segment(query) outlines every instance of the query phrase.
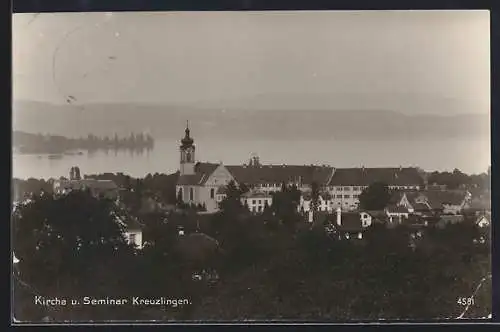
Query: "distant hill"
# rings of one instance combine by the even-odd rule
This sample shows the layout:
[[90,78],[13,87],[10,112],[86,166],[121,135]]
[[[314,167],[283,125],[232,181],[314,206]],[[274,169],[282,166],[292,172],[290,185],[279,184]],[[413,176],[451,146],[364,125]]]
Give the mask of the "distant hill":
[[489,115],[455,115],[451,116],[421,115],[410,116],[399,112],[383,110],[337,110],[333,111],[319,110],[253,110],[188,107],[172,105],[124,104],[87,104],[83,106],[61,105],[29,101],[16,101],[13,107],[13,129],[18,131],[75,137],[87,136],[89,133],[98,136],[112,136],[116,133],[120,136],[128,135],[133,132],[142,132],[147,133],[158,139],[178,139],[182,136],[186,121],[188,119],[195,139],[230,139],[234,140],[255,139],[271,140],[286,139],[314,140],[335,138],[339,140],[385,140],[448,139],[463,138],[461,139],[490,138],[490,122]]

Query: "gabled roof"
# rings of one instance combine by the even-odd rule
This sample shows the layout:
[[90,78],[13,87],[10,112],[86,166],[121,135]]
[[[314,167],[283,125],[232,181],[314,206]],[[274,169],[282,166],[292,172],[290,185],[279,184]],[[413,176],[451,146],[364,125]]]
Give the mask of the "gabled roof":
[[423,185],[423,179],[418,169],[416,168],[338,168],[331,179],[328,184],[330,186],[348,185],[361,186],[368,186],[375,182],[382,182],[388,185],[408,186]]
[[195,174],[191,175],[180,175],[178,178],[177,185],[201,185],[205,184],[208,179],[213,172],[221,165],[219,164],[211,163],[207,163],[197,162],[194,169]]
[[326,166],[318,166],[314,165],[310,166],[290,165],[259,165],[257,166],[225,166],[235,178],[237,182],[249,184],[270,183],[280,184],[283,182],[287,183],[291,181],[296,182],[301,182],[306,185],[311,185],[314,181],[321,185],[326,184],[334,168]]
[[482,219],[483,221],[483,218],[487,220],[488,224],[491,224],[491,218],[487,215],[483,214],[479,216],[476,220],[476,224],[478,224]]
[[426,211],[430,210],[430,208],[427,204],[421,203],[414,203],[412,205],[415,211]]
[[445,191],[426,190],[428,191],[410,192],[407,193],[407,197],[413,205],[416,198],[420,196],[424,196],[431,208],[436,209],[441,208],[444,204],[455,205],[461,205],[466,198],[467,192],[460,190],[443,190]]

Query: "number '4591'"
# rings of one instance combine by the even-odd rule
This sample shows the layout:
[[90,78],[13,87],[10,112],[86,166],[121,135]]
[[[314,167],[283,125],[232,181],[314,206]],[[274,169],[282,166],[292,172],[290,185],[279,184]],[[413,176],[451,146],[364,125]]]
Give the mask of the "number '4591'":
[[464,306],[470,305],[474,305],[474,298],[472,297],[461,297],[457,299],[457,304]]

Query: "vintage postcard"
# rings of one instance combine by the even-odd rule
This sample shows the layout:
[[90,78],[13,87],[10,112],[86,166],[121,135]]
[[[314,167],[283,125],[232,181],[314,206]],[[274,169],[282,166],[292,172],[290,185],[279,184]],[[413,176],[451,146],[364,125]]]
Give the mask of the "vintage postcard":
[[492,304],[491,276],[490,23],[488,11],[232,11],[224,12],[113,12],[13,14],[13,126],[12,235],[13,321],[17,323],[142,322],[326,322],[448,320],[491,318]]

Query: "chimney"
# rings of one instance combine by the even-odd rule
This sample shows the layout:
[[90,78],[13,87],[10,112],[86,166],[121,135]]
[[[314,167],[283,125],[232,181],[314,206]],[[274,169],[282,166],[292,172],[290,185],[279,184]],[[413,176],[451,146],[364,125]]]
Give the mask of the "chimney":
[[341,209],[339,206],[336,211],[337,223],[338,226],[341,226],[342,222],[341,221]]

